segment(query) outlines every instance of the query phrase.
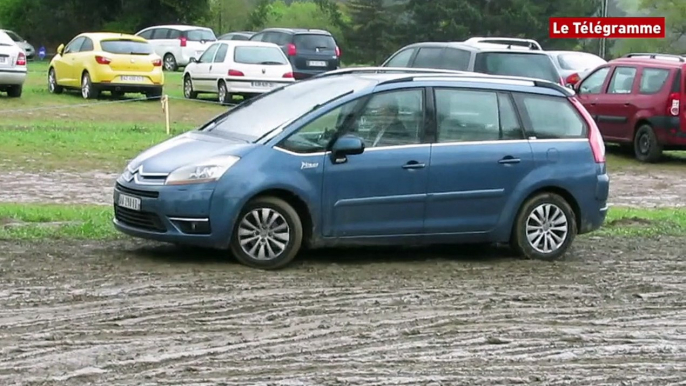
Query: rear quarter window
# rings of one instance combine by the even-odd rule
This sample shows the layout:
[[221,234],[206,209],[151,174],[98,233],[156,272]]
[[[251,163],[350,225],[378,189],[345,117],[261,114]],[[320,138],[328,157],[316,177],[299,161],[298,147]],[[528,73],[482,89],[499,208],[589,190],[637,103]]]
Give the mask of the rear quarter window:
[[234,55],[234,62],[244,64],[278,65],[283,65],[288,64],[288,62],[280,48],[274,47],[261,47],[239,46],[235,48]]
[[336,43],[332,36],[328,35],[318,34],[299,34],[294,36],[294,43],[297,48],[301,48],[307,50],[325,49],[330,50],[335,50]]
[[670,70],[666,69],[650,68],[644,68],[642,74],[639,87],[639,93],[644,94],[653,94],[658,92],[662,89],[670,75]]
[[496,75],[526,77],[546,80],[557,83],[560,81],[560,76],[551,58],[546,54],[516,53],[518,52],[481,52],[476,55],[476,58],[474,71],[481,73]]
[[102,51],[114,54],[143,55],[148,55],[153,53],[152,47],[149,43],[145,42],[130,40],[105,40],[100,43]]
[[541,95],[525,94],[518,93],[514,95],[518,106],[526,122],[529,136],[534,136],[538,139],[566,139],[587,138],[587,126],[584,119],[567,98]]

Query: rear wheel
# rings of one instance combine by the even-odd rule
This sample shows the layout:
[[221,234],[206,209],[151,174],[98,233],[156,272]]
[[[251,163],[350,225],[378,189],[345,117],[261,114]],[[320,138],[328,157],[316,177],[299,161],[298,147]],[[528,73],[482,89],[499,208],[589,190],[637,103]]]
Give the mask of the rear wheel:
[[634,151],[636,159],[642,162],[654,163],[660,160],[663,150],[662,146],[658,141],[653,129],[650,125],[645,124],[645,125],[640,126],[636,132],[634,140]]
[[178,67],[176,60],[173,54],[167,53],[164,57],[164,69],[167,71],[175,71],[179,68]]
[[56,73],[53,67],[49,69],[48,78],[48,89],[50,93],[57,94],[61,94],[63,91],[63,87],[58,85],[56,79]]
[[95,99],[99,96],[99,92],[96,87],[92,84],[90,76],[88,72],[84,72],[82,76],[81,85],[81,94],[84,99]]
[[23,86],[21,85],[13,85],[15,86],[10,86],[7,91],[8,97],[14,98],[18,98],[22,96]]
[[232,100],[232,94],[228,93],[228,89],[226,84],[223,80],[219,82],[218,87],[218,100],[220,104],[225,105],[231,102]]
[[530,259],[539,259],[552,260],[560,257],[565,254],[575,238],[577,229],[575,214],[566,200],[557,194],[549,193],[540,193],[526,201],[521,208],[515,221],[511,239],[511,245],[518,254]]
[[148,99],[160,99],[163,93],[163,88],[161,87],[157,87],[145,93],[145,94]]
[[296,211],[287,202],[275,197],[260,197],[249,202],[242,210],[233,233],[230,247],[233,254],[240,263],[251,267],[265,269],[276,269],[284,267],[294,259],[301,247],[303,234],[302,223]]

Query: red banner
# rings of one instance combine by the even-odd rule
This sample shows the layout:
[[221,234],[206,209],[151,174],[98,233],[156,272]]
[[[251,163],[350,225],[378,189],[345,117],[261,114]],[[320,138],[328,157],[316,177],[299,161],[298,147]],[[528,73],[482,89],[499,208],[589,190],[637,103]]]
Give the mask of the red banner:
[[554,17],[549,19],[549,34],[550,38],[571,38],[578,39],[601,38],[611,38],[615,39],[628,38],[665,38],[665,17],[586,17],[582,18],[570,17]]

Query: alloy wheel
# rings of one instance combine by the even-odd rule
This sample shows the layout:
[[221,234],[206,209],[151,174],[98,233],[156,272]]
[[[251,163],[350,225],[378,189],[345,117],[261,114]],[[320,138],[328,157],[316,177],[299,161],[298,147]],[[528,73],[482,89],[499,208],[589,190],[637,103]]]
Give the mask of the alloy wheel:
[[284,216],[275,210],[270,208],[257,208],[247,213],[240,222],[238,228],[238,238],[242,251],[255,260],[267,261],[272,260],[280,256],[288,247],[290,240],[290,227]]
[[537,206],[529,215],[526,222],[526,233],[527,239],[532,248],[538,252],[548,254],[555,252],[564,244],[569,232],[569,222],[563,210],[554,204],[548,203]]

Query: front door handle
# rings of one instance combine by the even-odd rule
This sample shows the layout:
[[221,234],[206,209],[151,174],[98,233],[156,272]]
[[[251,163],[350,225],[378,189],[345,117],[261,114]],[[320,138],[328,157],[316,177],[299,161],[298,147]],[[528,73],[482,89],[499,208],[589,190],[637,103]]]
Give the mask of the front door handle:
[[410,161],[401,167],[404,169],[420,169],[425,167],[427,165],[423,163],[419,163],[418,161]]
[[520,161],[522,160],[518,158],[514,158],[513,156],[507,156],[498,161],[498,163],[503,164],[514,164],[522,162]]

